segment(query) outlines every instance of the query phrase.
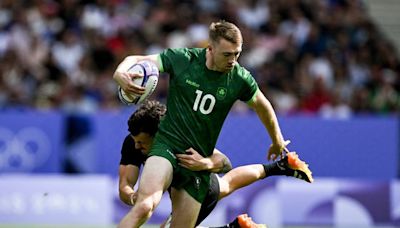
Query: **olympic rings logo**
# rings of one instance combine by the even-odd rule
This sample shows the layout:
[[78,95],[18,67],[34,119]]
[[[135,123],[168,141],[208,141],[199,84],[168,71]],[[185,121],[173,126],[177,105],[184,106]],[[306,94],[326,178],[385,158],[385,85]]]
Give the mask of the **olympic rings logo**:
[[48,136],[44,131],[35,127],[29,127],[20,129],[19,131],[15,133],[6,128],[0,127],[0,172],[27,171],[31,171],[35,168],[40,166],[49,159],[51,152],[51,144]]

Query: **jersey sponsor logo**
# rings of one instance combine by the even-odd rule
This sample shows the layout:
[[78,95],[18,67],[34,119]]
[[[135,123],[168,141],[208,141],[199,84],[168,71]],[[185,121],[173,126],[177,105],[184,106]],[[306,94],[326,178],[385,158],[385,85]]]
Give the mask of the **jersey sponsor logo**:
[[217,95],[216,93],[217,99],[222,100],[226,97],[227,91],[227,89],[222,87],[219,87],[217,90]]
[[186,79],[186,83],[197,88],[201,87],[200,86],[199,84],[188,79]]

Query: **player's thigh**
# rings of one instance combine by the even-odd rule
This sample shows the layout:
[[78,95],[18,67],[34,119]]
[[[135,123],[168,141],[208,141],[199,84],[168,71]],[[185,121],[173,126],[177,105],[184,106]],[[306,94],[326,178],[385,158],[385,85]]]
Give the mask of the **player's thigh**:
[[178,189],[172,188],[171,191],[172,208],[172,212],[171,227],[176,227],[180,228],[181,227],[185,228],[190,227],[194,227],[197,219],[198,214],[200,210],[201,204],[183,189]]
[[222,178],[220,177],[218,178],[220,194],[219,192],[219,199],[221,199],[229,195],[231,192],[230,184],[228,183],[232,180],[228,177],[224,177],[226,176],[222,177]]
[[211,174],[210,177],[210,185],[206,196],[204,200],[201,205],[200,211],[197,220],[196,225],[200,224],[213,210],[216,206],[218,202],[220,194],[219,177],[219,176],[215,174]]
[[172,181],[173,168],[169,160],[163,157],[157,156],[150,156],[146,161],[140,181],[139,187],[138,192],[139,190],[139,197],[144,197],[158,193],[162,194],[171,183]]

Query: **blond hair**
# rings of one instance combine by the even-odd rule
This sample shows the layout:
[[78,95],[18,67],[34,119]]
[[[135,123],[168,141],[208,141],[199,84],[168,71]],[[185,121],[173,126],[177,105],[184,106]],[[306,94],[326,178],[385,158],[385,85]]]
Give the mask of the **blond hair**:
[[218,42],[222,38],[232,43],[237,44],[241,44],[243,41],[241,32],[237,26],[232,23],[222,20],[218,22],[213,22],[209,27],[209,38],[210,42],[214,43]]

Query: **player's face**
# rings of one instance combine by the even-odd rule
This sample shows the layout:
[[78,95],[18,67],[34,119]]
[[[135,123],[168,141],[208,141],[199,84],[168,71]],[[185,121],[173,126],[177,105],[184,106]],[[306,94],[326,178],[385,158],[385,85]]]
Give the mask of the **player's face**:
[[212,58],[213,70],[215,70],[221,72],[227,72],[231,70],[237,62],[238,59],[242,50],[242,44],[235,44],[228,41],[224,39],[220,39],[219,42],[214,43],[209,46],[209,50],[211,54]]
[[143,154],[147,155],[150,149],[153,142],[153,137],[147,133],[142,132],[135,136],[132,136],[135,142],[135,149],[136,149],[140,150]]

